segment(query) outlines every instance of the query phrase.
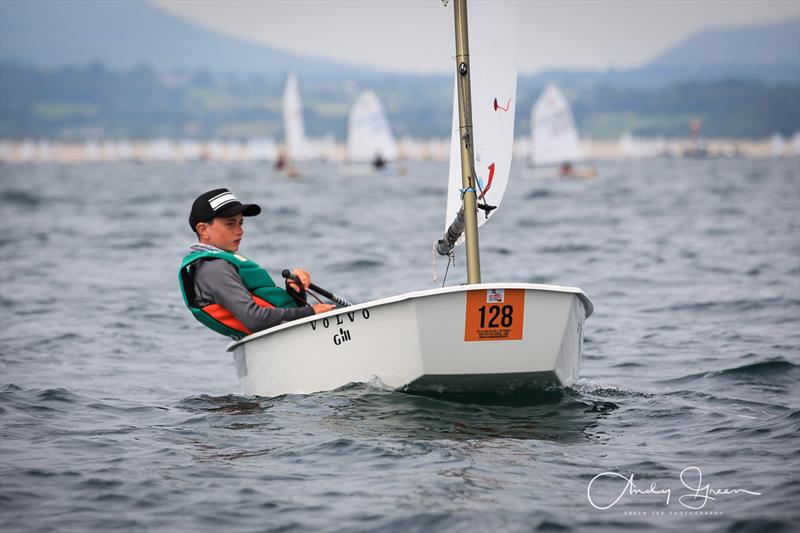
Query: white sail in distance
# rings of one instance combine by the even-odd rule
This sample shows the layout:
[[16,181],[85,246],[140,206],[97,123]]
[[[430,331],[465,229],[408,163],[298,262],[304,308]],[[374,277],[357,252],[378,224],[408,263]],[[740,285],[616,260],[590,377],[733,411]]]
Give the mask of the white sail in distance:
[[[479,181],[478,202],[498,207],[501,202],[508,182],[512,156],[516,103],[517,68],[516,64],[517,2],[468,2],[467,10],[474,155],[474,171]],[[445,232],[462,206],[462,177],[458,107],[458,87],[455,79],[448,195],[445,222]],[[491,210],[486,217],[483,210],[478,210],[478,226],[482,224],[497,211]],[[457,242],[463,242],[463,235]]]
[[286,155],[290,161],[301,161],[309,158],[308,144],[306,140],[302,110],[302,103],[299,91],[297,79],[294,73],[290,73],[287,78],[282,102],[283,112]]
[[397,158],[397,146],[389,124],[388,118],[380,101],[373,91],[368,90],[361,93],[349,111],[348,118],[347,151],[349,162],[372,162],[378,155],[388,162]]
[[572,163],[584,159],[573,115],[568,102],[556,85],[549,83],[532,108],[531,117],[531,157],[535,166],[541,166],[565,163]]

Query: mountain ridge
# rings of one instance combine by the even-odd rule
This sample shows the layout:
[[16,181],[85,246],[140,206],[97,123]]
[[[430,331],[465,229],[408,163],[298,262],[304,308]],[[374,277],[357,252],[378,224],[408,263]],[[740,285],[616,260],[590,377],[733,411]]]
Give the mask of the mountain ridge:
[[[83,65],[98,61],[111,69],[124,70],[145,63],[161,71],[180,70],[184,71],[205,70],[213,72],[252,75],[285,75],[290,69],[309,80],[331,75],[355,78],[389,75],[415,75],[302,55],[220,33],[183,19],[153,4],[140,0],[118,0],[114,2],[99,2],[92,0],[38,0],[34,2],[0,1],[0,61],[46,68]],[[725,28],[712,28],[696,32],[641,67],[630,69],[599,70],[585,69],[551,69],[544,71],[522,73],[528,77],[549,77],[566,81],[654,84],[695,78],[706,79],[730,77],[774,81],[794,81],[800,77],[800,18],[770,24]]]
[[112,69],[125,70],[145,63],[159,70],[204,70],[250,74],[278,74],[293,69],[306,76],[334,72],[366,71],[371,69],[297,54],[212,31],[178,17],[148,2],[123,0],[111,2],[99,2],[92,0],[39,0],[35,2],[0,2],[0,61],[46,68],[83,65],[98,62]]
[[658,56],[647,64],[651,67],[683,65],[694,66],[719,65],[760,65],[765,66],[788,65],[800,65],[800,17],[774,23],[732,27],[709,28],[694,34]]

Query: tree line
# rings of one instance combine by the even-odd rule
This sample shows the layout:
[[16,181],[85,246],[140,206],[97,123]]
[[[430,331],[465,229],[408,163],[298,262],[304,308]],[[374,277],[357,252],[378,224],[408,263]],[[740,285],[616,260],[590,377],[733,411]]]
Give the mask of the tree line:
[[[283,77],[222,75],[203,71],[162,73],[144,65],[125,71],[113,71],[99,64],[48,70],[7,63],[0,65],[0,137],[7,139],[40,138],[77,141],[108,138],[241,138],[263,137],[282,138],[281,101],[284,81]],[[624,130],[642,136],[687,136],[689,119],[698,118],[703,124],[702,134],[709,137],[762,138],[776,132],[789,136],[800,129],[800,83],[769,83],[756,80],[723,80],[675,82],[658,86],[635,86],[607,81],[561,86],[572,106],[581,133],[598,139],[618,137]],[[340,141],[345,139],[348,108],[362,89],[373,89],[383,102],[396,135],[423,138],[449,137],[451,121],[452,78],[445,75],[414,75],[372,74],[354,78],[343,75],[299,80],[307,132],[311,137],[332,134]],[[529,134],[530,109],[544,86],[541,77],[519,77],[516,135]]]

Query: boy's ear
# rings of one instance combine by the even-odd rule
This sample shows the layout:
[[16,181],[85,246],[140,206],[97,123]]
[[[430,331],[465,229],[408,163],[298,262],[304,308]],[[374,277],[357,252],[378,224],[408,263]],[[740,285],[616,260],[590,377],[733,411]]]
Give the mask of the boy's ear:
[[199,238],[200,237],[206,237],[208,233],[208,228],[209,224],[205,222],[199,222],[196,226],[196,232]]

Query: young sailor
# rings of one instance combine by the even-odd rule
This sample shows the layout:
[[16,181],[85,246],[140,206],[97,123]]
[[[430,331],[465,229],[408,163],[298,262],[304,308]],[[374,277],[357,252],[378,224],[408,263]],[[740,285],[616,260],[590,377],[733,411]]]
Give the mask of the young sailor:
[[[257,204],[241,204],[227,188],[210,190],[196,198],[192,206],[189,223],[198,238],[198,243],[191,246],[189,254],[184,257],[180,268],[179,281],[184,301],[196,319],[214,331],[238,339],[255,332],[286,322],[333,309],[334,305],[320,303],[312,306],[298,307],[291,295],[285,290],[276,286],[268,272],[257,264],[237,252],[244,234],[243,217],[257,215],[262,211]],[[310,275],[305,270],[295,269],[294,273],[306,289],[310,286]]]

